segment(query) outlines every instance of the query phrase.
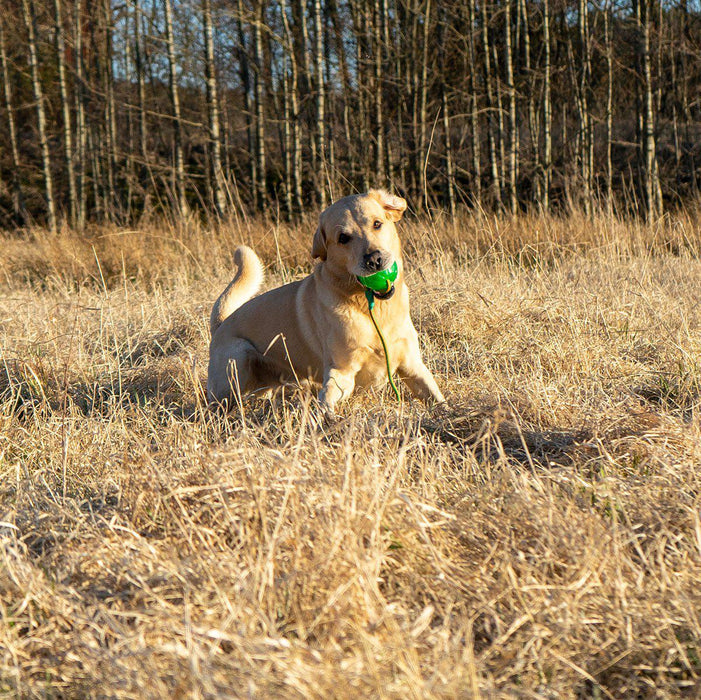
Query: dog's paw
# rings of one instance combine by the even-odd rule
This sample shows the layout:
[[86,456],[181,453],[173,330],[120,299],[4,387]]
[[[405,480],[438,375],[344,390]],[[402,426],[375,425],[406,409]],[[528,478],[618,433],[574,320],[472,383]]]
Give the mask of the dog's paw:
[[310,411],[309,418],[310,426],[318,432],[322,432],[331,428],[338,423],[339,419],[335,412],[331,409],[323,405],[319,405],[315,410]]
[[451,406],[447,401],[444,400],[434,404],[430,407],[431,413],[433,416],[439,419],[449,419],[455,414]]

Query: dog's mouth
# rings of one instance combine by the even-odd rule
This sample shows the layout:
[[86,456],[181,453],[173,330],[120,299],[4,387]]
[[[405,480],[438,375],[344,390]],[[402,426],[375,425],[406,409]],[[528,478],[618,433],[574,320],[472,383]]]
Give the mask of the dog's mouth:
[[388,300],[393,296],[395,292],[395,287],[393,283],[387,291],[382,293],[372,290],[372,293],[375,298],[379,300]]
[[395,289],[395,284],[398,274],[398,266],[395,260],[391,266],[375,271],[368,275],[358,275],[357,280],[365,289],[367,294],[371,293],[374,298],[380,300],[387,300],[393,296]]

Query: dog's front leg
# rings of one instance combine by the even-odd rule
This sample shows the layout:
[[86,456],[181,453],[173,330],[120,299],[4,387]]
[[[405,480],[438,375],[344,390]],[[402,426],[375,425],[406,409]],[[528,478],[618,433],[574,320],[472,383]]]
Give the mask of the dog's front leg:
[[417,342],[416,347],[411,348],[398,368],[399,375],[409,388],[412,394],[425,402],[445,403],[445,399],[429,369],[425,365],[421,357],[419,348]]
[[351,371],[347,369],[341,370],[333,367],[325,370],[323,386],[319,394],[319,400],[324,411],[330,414],[334,413],[336,404],[341,400],[349,397],[353,391],[355,384],[355,370]]

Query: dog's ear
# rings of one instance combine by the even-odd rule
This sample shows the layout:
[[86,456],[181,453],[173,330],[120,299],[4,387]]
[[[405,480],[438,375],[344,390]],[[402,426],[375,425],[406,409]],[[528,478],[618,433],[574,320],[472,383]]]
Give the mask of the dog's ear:
[[311,255],[313,259],[320,258],[323,262],[327,257],[327,239],[320,222],[313,238]]
[[386,211],[388,218],[395,222],[399,221],[407,208],[407,204],[406,200],[400,197],[390,194],[384,190],[379,190],[373,189],[368,192],[368,195],[376,200]]

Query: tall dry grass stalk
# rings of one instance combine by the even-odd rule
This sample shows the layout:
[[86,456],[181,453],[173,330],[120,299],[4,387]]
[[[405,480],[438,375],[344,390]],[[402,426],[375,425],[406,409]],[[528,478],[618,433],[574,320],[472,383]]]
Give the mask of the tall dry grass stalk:
[[354,396],[334,426],[315,429],[313,397],[303,391],[288,391],[275,405],[253,400],[226,418],[208,412],[202,400],[209,306],[231,275],[232,248],[241,241],[256,247],[268,266],[271,286],[307,273],[312,222],[296,228],[267,224],[97,229],[86,234],[33,232],[2,238],[0,317],[0,692],[12,697],[673,697],[698,694],[701,669],[701,454],[699,408],[701,334],[699,228],[694,218],[665,220],[653,227],[619,220],[571,218],[418,222],[403,225],[414,316],[429,363],[449,396],[450,408],[432,413],[411,402],[398,409],[387,391]]

